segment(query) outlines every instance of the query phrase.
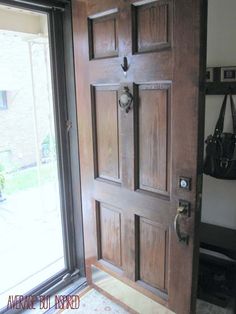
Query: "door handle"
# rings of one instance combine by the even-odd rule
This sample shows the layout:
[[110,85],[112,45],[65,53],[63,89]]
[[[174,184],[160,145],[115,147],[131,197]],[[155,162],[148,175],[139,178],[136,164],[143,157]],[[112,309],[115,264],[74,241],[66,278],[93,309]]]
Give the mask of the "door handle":
[[184,216],[188,217],[189,213],[189,207],[185,205],[179,205],[179,206],[177,209],[177,213],[174,220],[174,229],[178,238],[179,242],[181,242],[186,245],[188,245],[189,239],[189,235],[188,235],[185,233],[181,232],[180,227],[180,222],[183,216]]

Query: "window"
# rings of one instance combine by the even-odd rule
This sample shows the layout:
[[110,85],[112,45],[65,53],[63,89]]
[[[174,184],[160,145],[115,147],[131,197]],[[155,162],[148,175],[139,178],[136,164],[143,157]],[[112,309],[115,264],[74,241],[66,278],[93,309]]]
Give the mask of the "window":
[[2,110],[7,109],[7,95],[6,91],[0,91],[0,109]]
[[[10,90],[17,90],[11,100],[11,108],[6,117],[0,110],[0,129],[1,139],[0,146],[2,167],[0,169],[1,186],[0,211],[0,313],[7,311],[7,300],[10,295],[38,295],[63,286],[84,275],[82,230],[80,216],[79,181],[76,112],[73,76],[71,27],[70,18],[70,1],[42,1],[42,7],[39,0],[35,3],[29,1],[25,6],[21,1],[8,1],[8,6],[0,3],[0,8],[6,16],[7,21],[14,21],[13,28],[7,22],[8,30],[0,20],[0,85],[7,84]],[[0,92],[2,96],[6,103],[6,92]],[[67,129],[67,124],[72,124],[72,128]],[[5,81],[1,79],[5,74]]]

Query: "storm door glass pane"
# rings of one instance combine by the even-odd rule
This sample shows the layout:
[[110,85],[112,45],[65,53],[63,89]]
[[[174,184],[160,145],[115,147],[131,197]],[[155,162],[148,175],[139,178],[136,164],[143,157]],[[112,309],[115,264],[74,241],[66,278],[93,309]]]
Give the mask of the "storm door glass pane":
[[51,74],[49,51],[48,26],[47,15],[0,5],[0,91],[4,91],[4,110],[0,110],[0,308],[7,306],[8,295],[22,295],[26,293],[65,268],[65,264],[62,233],[61,208],[59,182],[57,142],[54,119],[55,117],[52,93]]

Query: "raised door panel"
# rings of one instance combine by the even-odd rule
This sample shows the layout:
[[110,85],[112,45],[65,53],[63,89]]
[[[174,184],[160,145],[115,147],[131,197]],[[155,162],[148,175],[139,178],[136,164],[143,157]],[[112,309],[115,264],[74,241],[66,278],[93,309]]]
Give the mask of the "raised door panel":
[[133,30],[134,48],[133,46],[134,53],[150,52],[170,47],[171,43],[170,44],[171,37],[170,30],[170,1],[154,1],[147,4],[143,4],[138,2],[133,5]]
[[90,59],[95,59],[109,57],[113,57],[118,56],[118,38],[117,34],[118,30],[117,14],[113,13],[108,15],[91,18],[91,16],[88,21],[89,25],[89,41],[90,55]]
[[168,231],[163,227],[161,225],[147,219],[140,217],[139,222],[139,278],[143,283],[148,285],[151,287],[167,292],[168,278],[168,245],[169,247],[168,238]]
[[169,107],[169,85],[151,84],[138,85],[138,95],[139,103],[138,116],[139,160],[139,189],[156,193],[160,193],[167,194],[168,192],[169,181],[168,177],[168,139],[169,127],[168,123]]
[[119,122],[120,124],[118,105],[118,92],[116,86],[92,86],[92,104],[93,122],[94,152],[95,177],[119,183],[120,181],[120,166],[119,135]]
[[121,212],[117,209],[113,207],[106,204],[101,203],[97,205],[98,207],[98,212],[97,216],[98,224],[97,222],[98,228],[98,248],[100,248],[99,259],[102,259],[120,268],[122,265],[122,260],[121,237]]

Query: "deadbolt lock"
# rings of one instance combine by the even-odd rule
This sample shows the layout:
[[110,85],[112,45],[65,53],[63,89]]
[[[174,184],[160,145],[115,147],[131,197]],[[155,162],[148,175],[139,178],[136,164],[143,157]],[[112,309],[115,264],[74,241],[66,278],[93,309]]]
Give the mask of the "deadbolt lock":
[[182,189],[189,191],[191,190],[191,178],[185,177],[180,177],[179,180],[179,188]]

